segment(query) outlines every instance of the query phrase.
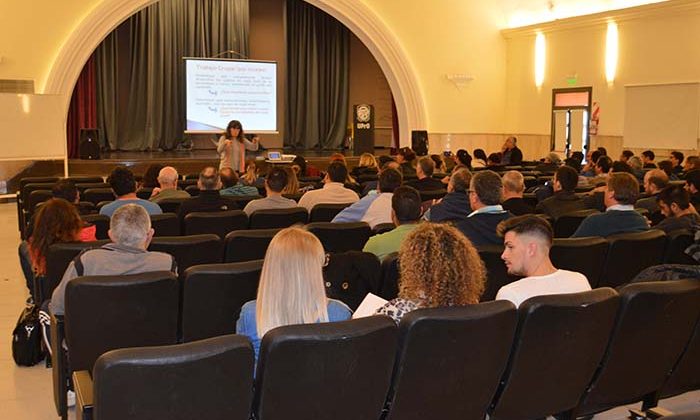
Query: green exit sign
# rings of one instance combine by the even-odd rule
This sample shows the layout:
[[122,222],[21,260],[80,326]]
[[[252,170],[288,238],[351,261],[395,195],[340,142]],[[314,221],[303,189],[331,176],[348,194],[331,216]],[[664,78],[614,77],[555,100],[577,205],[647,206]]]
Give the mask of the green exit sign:
[[577,83],[577,77],[573,76],[575,77],[568,77],[567,76],[566,81],[569,86],[575,86]]

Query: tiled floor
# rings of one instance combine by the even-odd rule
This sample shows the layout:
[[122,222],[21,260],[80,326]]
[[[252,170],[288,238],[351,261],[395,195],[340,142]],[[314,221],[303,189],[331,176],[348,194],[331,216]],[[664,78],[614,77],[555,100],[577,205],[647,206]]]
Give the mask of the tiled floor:
[[[16,208],[14,203],[0,205],[0,337],[5,337],[0,343],[0,420],[26,420],[52,419],[57,417],[53,402],[50,369],[46,369],[43,363],[30,368],[16,366],[11,355],[10,336],[27,296],[25,284],[18,261],[17,252],[19,237],[17,229]],[[676,412],[686,412],[700,409],[700,391],[663,401],[662,406]],[[611,420],[626,419],[627,411],[624,406],[596,416],[596,420]],[[72,409],[69,414],[70,418],[75,418]]]

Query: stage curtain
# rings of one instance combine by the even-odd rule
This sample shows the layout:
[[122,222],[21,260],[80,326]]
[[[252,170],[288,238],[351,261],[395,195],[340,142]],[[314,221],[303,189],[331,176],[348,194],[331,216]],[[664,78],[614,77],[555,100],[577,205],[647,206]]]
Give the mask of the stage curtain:
[[95,62],[91,57],[83,68],[74,88],[67,118],[67,149],[69,158],[75,158],[79,157],[80,128],[93,128],[97,127],[96,109],[95,74]]
[[300,148],[314,148],[331,149],[340,147],[346,131],[349,95],[349,30],[335,19],[319,9],[299,0],[286,0],[288,74],[287,79],[285,133],[285,145]]
[[248,56],[249,13],[248,0],[162,0],[133,15],[113,34],[115,45],[108,39],[95,51],[100,59],[99,73],[100,125],[111,149],[126,150],[167,150],[175,148],[184,135],[185,125],[185,86],[183,57],[211,57],[227,50],[234,50],[244,56]]

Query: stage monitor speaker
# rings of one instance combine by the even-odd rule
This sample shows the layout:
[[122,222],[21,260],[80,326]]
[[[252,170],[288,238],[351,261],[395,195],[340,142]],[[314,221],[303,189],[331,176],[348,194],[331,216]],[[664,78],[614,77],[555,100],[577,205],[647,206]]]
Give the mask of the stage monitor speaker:
[[428,134],[426,130],[412,130],[412,148],[416,155],[421,156],[426,156],[428,153],[429,144],[428,141]]
[[93,160],[100,159],[99,133],[99,129],[88,129],[82,128],[80,132],[79,155],[80,159]]

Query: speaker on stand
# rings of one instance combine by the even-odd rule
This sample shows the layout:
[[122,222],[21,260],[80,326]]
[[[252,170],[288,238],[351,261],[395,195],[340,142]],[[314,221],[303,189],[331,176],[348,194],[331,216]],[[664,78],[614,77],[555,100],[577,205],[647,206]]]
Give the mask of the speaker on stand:
[[426,130],[413,130],[412,133],[412,147],[411,147],[417,156],[424,156],[428,155],[428,150],[429,146],[428,139],[428,134]]
[[80,159],[89,160],[96,160],[100,159],[99,130],[92,128],[81,128],[80,132],[79,155]]

